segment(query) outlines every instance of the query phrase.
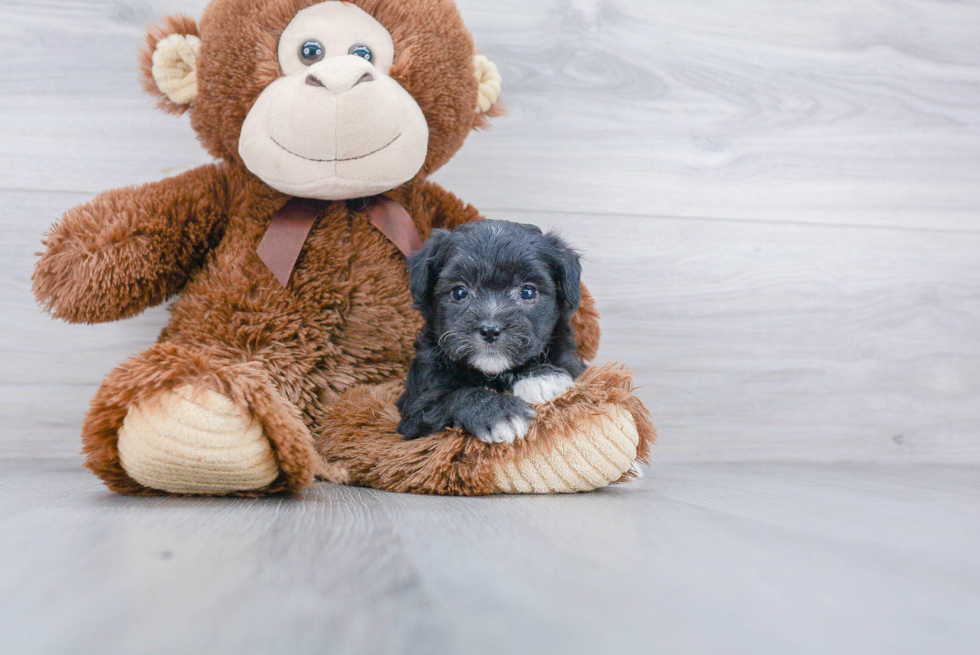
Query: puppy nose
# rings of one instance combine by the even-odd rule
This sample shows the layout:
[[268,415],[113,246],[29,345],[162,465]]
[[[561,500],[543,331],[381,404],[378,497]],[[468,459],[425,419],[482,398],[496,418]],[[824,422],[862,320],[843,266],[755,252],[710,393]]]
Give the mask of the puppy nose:
[[334,94],[339,95],[348,91],[360,84],[374,81],[375,77],[370,69],[371,65],[362,58],[353,56],[349,57],[339,57],[321,62],[308,73],[305,79],[307,85],[324,88]]
[[479,327],[479,331],[482,337],[486,342],[491,343],[495,342],[499,337],[503,330],[503,329],[498,323],[484,323]]

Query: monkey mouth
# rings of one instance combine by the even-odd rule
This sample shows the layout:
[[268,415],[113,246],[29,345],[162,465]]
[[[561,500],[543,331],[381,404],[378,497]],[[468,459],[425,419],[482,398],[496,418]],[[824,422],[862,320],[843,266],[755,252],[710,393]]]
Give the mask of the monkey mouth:
[[306,157],[290,150],[281,144],[272,137],[269,137],[272,142],[283,150],[292,155],[310,161],[322,163],[342,162],[358,160],[368,157],[385,149],[394,143],[403,134],[400,133],[383,146],[365,154],[353,157],[345,158],[321,159]]

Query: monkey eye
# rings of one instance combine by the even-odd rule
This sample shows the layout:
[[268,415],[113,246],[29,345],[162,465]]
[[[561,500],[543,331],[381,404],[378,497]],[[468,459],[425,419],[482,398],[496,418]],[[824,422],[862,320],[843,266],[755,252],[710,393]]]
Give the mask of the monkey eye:
[[451,291],[451,297],[457,301],[461,301],[467,298],[469,294],[467,289],[461,285],[456,285]]
[[369,62],[373,61],[373,55],[371,50],[368,46],[364,45],[354,45],[349,49],[349,54],[363,58]]
[[537,296],[538,292],[536,288],[532,285],[524,285],[520,291],[520,299],[527,301],[534,300]]
[[303,43],[300,47],[298,55],[301,61],[306,65],[311,65],[324,57],[324,48],[322,44],[315,40],[310,40]]

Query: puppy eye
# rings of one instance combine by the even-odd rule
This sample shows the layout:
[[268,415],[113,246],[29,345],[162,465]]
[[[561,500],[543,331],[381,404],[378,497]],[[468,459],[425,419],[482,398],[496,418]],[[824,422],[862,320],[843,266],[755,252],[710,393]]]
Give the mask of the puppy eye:
[[363,58],[369,62],[373,61],[373,55],[371,50],[368,46],[362,45],[355,45],[350,48],[349,54]]
[[457,301],[461,301],[468,297],[469,294],[467,289],[462,286],[455,286],[451,291],[451,295],[453,299]]
[[315,40],[310,40],[303,43],[300,47],[298,55],[301,61],[306,65],[311,65],[324,57],[324,48],[322,44]]
[[525,285],[521,288],[520,295],[521,300],[534,300],[537,296],[538,293],[536,288],[531,285]]

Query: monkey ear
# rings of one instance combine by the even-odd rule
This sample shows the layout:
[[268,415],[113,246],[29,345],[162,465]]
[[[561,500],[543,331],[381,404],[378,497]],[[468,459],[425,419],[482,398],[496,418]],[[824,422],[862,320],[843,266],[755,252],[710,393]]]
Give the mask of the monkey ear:
[[561,306],[561,316],[566,320],[570,318],[578,308],[581,302],[581,274],[582,268],[579,254],[565,243],[558,234],[551,232],[544,237],[551,247],[551,266],[553,278],[557,287],[558,299]]
[[158,107],[170,113],[180,114],[188,109],[197,95],[197,62],[202,44],[195,21],[184,14],[164,17],[160,24],[149,27],[144,48],[140,52],[141,75],[144,90],[158,98]]
[[500,113],[499,101],[502,90],[502,78],[496,65],[486,56],[477,54],[473,58],[474,72],[479,85],[476,113],[480,115],[494,116]]
[[423,245],[422,249],[411,256],[408,263],[409,269],[409,279],[411,295],[416,308],[424,312],[431,302],[433,289],[447,257],[451,240],[451,232],[441,229],[434,229],[430,237]]

